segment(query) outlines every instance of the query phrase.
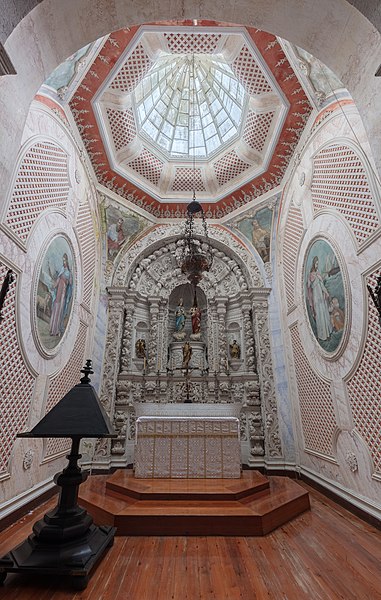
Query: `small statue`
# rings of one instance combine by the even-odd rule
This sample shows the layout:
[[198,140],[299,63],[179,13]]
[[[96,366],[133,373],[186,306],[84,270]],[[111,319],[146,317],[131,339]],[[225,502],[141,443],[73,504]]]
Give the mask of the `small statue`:
[[201,312],[200,308],[196,305],[196,306],[191,307],[190,312],[192,323],[192,333],[195,334],[199,334],[201,329]]
[[183,347],[183,359],[182,368],[188,370],[189,366],[189,363],[191,359],[192,353],[192,347],[191,347],[189,342],[186,342]]
[[144,339],[140,338],[136,340],[135,347],[136,356],[139,358],[143,358],[144,362],[144,370],[146,366],[147,355],[146,350],[146,344]]
[[240,359],[241,353],[240,347],[235,338],[232,343],[230,345],[230,357],[233,359]]
[[180,298],[179,303],[176,309],[175,316],[176,320],[175,321],[175,330],[176,332],[180,332],[184,329],[185,323],[186,318],[185,311],[183,304],[183,298]]

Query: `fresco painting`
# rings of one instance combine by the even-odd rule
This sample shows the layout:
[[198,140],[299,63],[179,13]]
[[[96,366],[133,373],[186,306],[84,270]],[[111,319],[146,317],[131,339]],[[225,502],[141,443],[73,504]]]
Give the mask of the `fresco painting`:
[[42,263],[38,281],[35,305],[36,309],[37,332],[42,345],[47,350],[52,350],[58,345],[66,330],[71,314],[73,303],[74,282],[75,278],[73,252],[68,240],[63,236],[57,236],[50,243],[45,253]]
[[307,252],[304,271],[304,284],[305,299],[308,317],[313,333],[320,346],[327,352],[334,352],[338,347],[341,341],[345,325],[346,303],[342,271],[335,252],[329,243],[323,239],[317,239],[312,244]]
[[130,242],[144,229],[149,225],[149,222],[145,219],[131,212],[122,211],[113,206],[108,206],[106,210],[107,234],[107,258],[113,262],[119,251],[125,244]]
[[270,248],[271,234],[273,215],[273,211],[267,207],[264,208],[259,210],[252,216],[254,217],[242,219],[237,225],[242,234],[251,242],[264,262],[269,262],[270,258]]

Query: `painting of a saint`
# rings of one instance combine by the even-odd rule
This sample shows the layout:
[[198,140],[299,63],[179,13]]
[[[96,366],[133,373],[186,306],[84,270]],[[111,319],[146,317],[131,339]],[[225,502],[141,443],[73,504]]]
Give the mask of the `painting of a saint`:
[[109,260],[113,261],[124,244],[133,240],[139,232],[145,228],[148,223],[145,219],[135,214],[126,211],[122,211],[114,206],[108,206],[106,210],[107,230],[107,256]]
[[37,328],[39,338],[44,348],[48,350],[55,348],[64,335],[70,316],[73,302],[74,280],[74,262],[72,249],[67,239],[62,236],[56,236],[49,245],[43,259],[38,281],[36,300]]
[[119,218],[116,223],[112,223],[108,228],[107,233],[107,237],[108,253],[110,257],[114,257],[118,252],[121,246],[122,246],[126,239],[123,229],[123,219]]
[[318,239],[313,242],[308,251],[304,271],[304,283],[306,304],[309,321],[315,337],[322,348],[328,352],[335,352],[341,340],[345,323],[346,302],[341,268],[334,250],[326,240]]
[[264,263],[269,262],[270,260],[270,246],[273,211],[266,207],[257,211],[252,218],[243,218],[238,224],[238,228],[253,245]]

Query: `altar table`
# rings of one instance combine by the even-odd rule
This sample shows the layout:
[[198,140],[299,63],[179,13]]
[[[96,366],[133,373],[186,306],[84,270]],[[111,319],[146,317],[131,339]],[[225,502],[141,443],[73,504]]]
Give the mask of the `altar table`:
[[241,472],[241,462],[239,432],[239,419],[234,417],[174,417],[142,416],[136,420],[135,478],[240,478]]

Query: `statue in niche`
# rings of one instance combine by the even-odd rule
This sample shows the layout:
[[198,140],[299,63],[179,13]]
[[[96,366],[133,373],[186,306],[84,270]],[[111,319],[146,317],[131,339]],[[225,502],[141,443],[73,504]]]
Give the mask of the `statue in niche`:
[[240,359],[241,353],[240,347],[235,338],[232,343],[231,342],[229,347],[230,349],[230,357],[233,359]]
[[185,311],[183,304],[183,298],[180,298],[179,303],[176,309],[175,316],[175,331],[178,332],[182,332],[185,326],[185,322],[186,318]]
[[189,366],[189,363],[191,359],[192,353],[192,347],[191,347],[189,342],[185,342],[184,346],[183,347],[183,359],[182,368],[188,370]]
[[144,363],[144,370],[146,367],[147,354],[146,351],[146,343],[144,339],[140,338],[136,340],[135,347],[135,351],[137,358],[143,359]]
[[201,312],[200,308],[196,305],[196,306],[191,307],[190,312],[192,323],[192,334],[200,334],[201,328]]

